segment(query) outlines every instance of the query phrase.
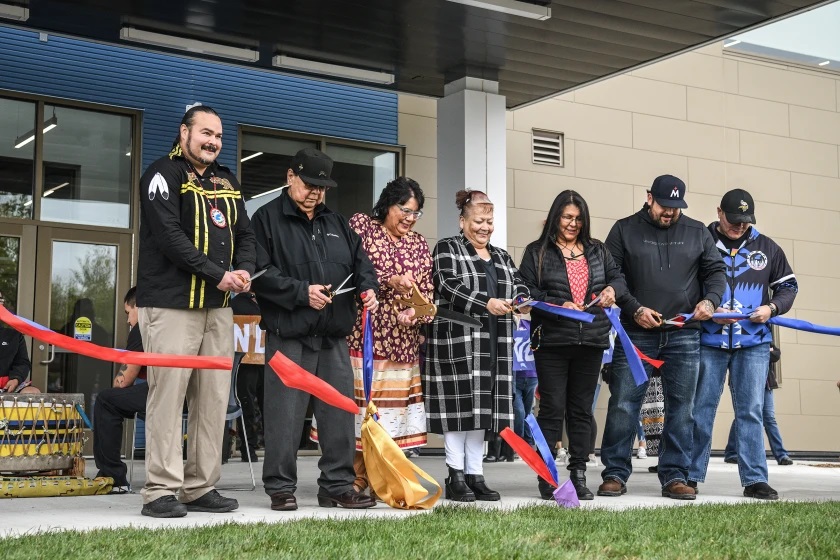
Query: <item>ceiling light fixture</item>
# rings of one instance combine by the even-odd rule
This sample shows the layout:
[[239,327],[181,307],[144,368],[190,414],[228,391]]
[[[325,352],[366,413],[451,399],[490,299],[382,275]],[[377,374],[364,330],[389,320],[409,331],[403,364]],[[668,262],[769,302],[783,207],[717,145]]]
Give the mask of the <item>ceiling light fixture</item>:
[[10,19],[20,21],[27,21],[29,17],[29,9],[23,6],[1,3],[0,6],[0,18]]
[[[35,131],[34,129],[16,138],[14,148],[17,149],[26,145],[35,140]],[[44,122],[44,126],[43,133],[46,133],[57,127],[57,118],[54,113],[51,118]]]
[[394,74],[380,71],[369,70],[298,58],[285,55],[274,55],[272,62],[273,66],[293,70],[326,76],[330,76],[381,84],[393,84],[395,80]]
[[263,155],[263,152],[256,152],[252,154],[241,159],[240,162],[244,162],[249,160],[260,156]]
[[69,182],[65,182],[44,192],[42,196],[45,198],[49,196],[58,190],[70,184]]
[[260,197],[268,195],[281,190],[287,187],[289,185],[283,185],[283,186],[272,189],[258,194],[251,197],[252,200]]
[[494,11],[527,18],[543,21],[551,18],[551,7],[515,0],[449,0],[449,1],[465,5]]
[[229,46],[215,43],[143,30],[124,25],[120,31],[120,38],[124,40],[198,53],[250,62],[255,62],[259,60],[259,51],[251,48]]
[[738,44],[742,42],[741,40],[737,39],[734,40],[727,43],[725,42],[723,45],[724,48],[727,48]]
[[830,62],[829,60],[825,60],[825,61],[819,63],[818,66],[825,66],[830,64]]

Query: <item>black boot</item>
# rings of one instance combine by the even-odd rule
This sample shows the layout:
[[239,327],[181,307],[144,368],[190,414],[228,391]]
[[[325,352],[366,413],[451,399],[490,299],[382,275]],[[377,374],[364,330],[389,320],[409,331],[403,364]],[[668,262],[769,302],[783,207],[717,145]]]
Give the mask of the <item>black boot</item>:
[[484,476],[482,475],[473,475],[467,474],[465,477],[465,481],[467,485],[472,491],[476,500],[483,501],[500,501],[500,494],[496,491],[492,490],[486,486]]
[[549,500],[553,499],[554,488],[546,482],[540,477],[538,477],[538,487],[541,498],[545,500]]
[[502,441],[499,436],[495,436],[494,439],[488,442],[488,453],[482,461],[486,463],[491,463],[496,462],[501,460],[501,447]]
[[514,462],[514,451],[507,442],[503,440],[501,444],[500,451],[499,461]]
[[585,470],[577,469],[570,471],[570,479],[576,491],[579,500],[593,500],[595,495],[587,488],[586,483]]
[[463,470],[457,470],[449,467],[449,476],[445,480],[445,498],[450,500],[462,502],[474,502],[476,498],[475,494],[465,482],[465,476]]

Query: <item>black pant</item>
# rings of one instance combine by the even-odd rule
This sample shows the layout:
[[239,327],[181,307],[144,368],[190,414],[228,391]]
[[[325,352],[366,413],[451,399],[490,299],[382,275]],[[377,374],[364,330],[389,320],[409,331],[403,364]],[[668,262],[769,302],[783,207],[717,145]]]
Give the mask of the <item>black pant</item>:
[[564,418],[567,418],[568,447],[570,458],[567,465],[568,470],[585,470],[590,448],[591,422],[591,410],[603,355],[603,349],[579,346],[541,347],[535,354],[535,359],[540,397],[538,423],[553,454],[557,442],[562,436]]
[[127,468],[121,457],[120,450],[122,443],[123,421],[128,418],[133,418],[135,414],[144,414],[146,410],[146,402],[149,388],[147,383],[141,383],[125,388],[109,388],[98,393],[94,406],[93,421],[94,428],[93,435],[93,448],[95,463],[99,470],[97,477],[110,477],[114,479],[115,486],[127,486],[128,482],[126,478]]
[[[295,493],[297,486],[297,454],[300,437],[311,395],[285,386],[267,364],[265,370],[265,401],[264,405],[265,451],[263,466],[263,480],[266,493],[271,495],[277,492]],[[356,476],[354,468],[355,448],[355,415],[327,404],[317,398],[312,403],[318,426],[318,433],[322,454],[318,464],[321,474],[318,480],[319,493],[337,495],[352,490]],[[330,338],[320,350],[312,349],[297,339],[281,339],[269,333],[266,342],[266,356],[271,356],[278,350],[294,362],[332,386],[347,397],[354,398],[354,377],[345,338]]]
[[[242,364],[239,368],[237,379],[237,392],[241,405],[243,414],[238,420],[238,430],[240,434],[244,433],[247,439],[248,447],[252,453],[256,450],[259,436],[262,432],[262,415],[260,411],[263,407],[264,366],[255,364]],[[245,447],[240,437],[239,450],[243,452]]]

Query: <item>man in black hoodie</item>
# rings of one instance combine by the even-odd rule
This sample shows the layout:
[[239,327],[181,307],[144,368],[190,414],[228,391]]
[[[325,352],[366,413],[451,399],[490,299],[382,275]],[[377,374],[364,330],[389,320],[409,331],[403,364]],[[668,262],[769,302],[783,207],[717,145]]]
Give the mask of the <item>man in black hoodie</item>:
[[[665,420],[660,447],[658,472],[663,496],[678,499],[696,499],[695,490],[687,485],[692,448],[693,406],[699,370],[700,321],[709,319],[720,303],[725,286],[725,268],[710,233],[703,223],[681,214],[681,209],[686,208],[684,182],[669,174],[655,179],[647,195],[647,203],[640,211],[617,222],[605,242],[626,278],[628,293],[617,301],[622,311],[621,320],[635,346],[647,356],[666,361],[661,371],[665,395]],[[598,491],[598,496],[620,496],[626,492],[625,485],[632,471],[631,458],[632,445],[647,383],[636,387],[623,348],[616,345],[608,411],[602,444],[603,482]],[[665,323],[667,319],[693,311],[695,321],[682,327]],[[653,367],[645,364],[649,376]]]

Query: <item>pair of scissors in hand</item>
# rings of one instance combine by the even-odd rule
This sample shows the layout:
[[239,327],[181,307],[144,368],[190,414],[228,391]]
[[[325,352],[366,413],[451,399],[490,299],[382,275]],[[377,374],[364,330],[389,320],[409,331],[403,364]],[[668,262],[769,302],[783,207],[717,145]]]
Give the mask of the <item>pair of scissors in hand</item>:
[[352,278],[353,274],[352,273],[334,290],[325,290],[326,293],[331,299],[338,295],[351,291],[355,291],[356,287],[352,286],[344,288],[345,284]]

